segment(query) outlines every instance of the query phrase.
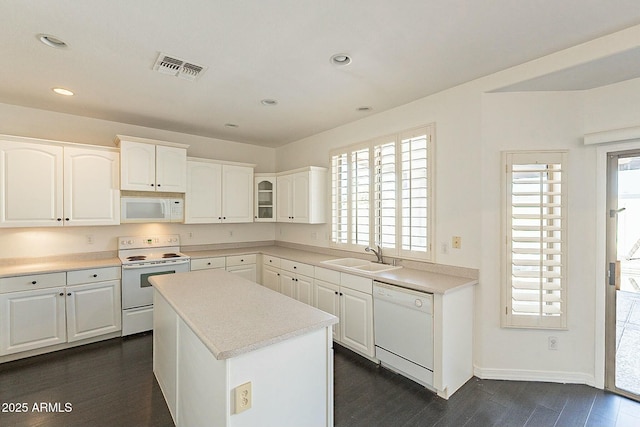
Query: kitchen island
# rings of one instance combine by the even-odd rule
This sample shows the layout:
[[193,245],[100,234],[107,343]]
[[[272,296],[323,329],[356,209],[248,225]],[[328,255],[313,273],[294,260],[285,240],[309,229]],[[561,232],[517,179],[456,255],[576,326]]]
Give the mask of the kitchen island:
[[177,426],[333,426],[333,355],[331,326],[338,321],[336,317],[237,276],[220,270],[203,270],[154,277],[150,280],[154,287],[154,371]]

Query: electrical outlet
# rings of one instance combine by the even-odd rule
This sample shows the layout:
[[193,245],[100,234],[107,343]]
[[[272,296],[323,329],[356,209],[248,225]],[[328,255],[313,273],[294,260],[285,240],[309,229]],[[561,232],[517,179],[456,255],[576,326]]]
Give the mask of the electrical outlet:
[[557,337],[551,336],[549,337],[548,338],[548,349],[551,350],[558,350],[559,345],[559,341]]
[[443,254],[447,254],[448,252],[448,247],[447,243],[441,243],[440,250],[441,253]]
[[452,239],[452,248],[457,249],[461,249],[461,237],[459,236],[453,236]]
[[243,384],[236,387],[234,391],[235,393],[235,413],[237,414],[251,408],[252,404],[252,386],[251,381]]
[[233,230],[230,230],[229,232],[229,236],[232,237],[234,233]]
[[189,239],[193,238],[193,233],[191,232],[188,233],[188,237]]
[[89,244],[94,244],[94,236],[92,235],[86,235],[86,243]]

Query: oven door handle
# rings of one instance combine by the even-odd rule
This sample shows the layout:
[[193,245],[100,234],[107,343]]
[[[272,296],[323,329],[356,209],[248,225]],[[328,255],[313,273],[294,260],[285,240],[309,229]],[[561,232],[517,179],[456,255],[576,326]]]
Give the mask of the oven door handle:
[[179,261],[175,261],[159,263],[154,264],[134,265],[123,265],[122,268],[128,270],[148,268],[155,267],[160,267],[165,266],[169,267],[173,265],[180,265],[189,263],[189,260],[181,260]]

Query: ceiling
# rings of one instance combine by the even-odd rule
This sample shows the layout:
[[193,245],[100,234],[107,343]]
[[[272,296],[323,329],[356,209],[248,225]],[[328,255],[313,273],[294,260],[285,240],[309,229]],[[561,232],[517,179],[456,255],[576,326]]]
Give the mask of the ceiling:
[[[78,1],[4,0],[0,5],[0,31],[3,61],[0,70],[0,102],[258,145],[276,147],[409,102],[474,79],[639,24],[640,10],[637,0],[491,0],[253,0],[102,0]],[[194,82],[152,70],[160,52],[207,68]],[[44,32],[67,43],[67,48],[57,49],[44,45],[36,37]],[[352,63],[341,66],[331,64],[330,57],[338,53],[350,55]],[[52,87],[64,87],[76,93],[71,98],[53,94]],[[260,101],[266,99],[276,100],[278,105],[264,106]],[[557,79],[542,84],[558,86]],[[370,107],[370,111],[357,111],[361,107]]]

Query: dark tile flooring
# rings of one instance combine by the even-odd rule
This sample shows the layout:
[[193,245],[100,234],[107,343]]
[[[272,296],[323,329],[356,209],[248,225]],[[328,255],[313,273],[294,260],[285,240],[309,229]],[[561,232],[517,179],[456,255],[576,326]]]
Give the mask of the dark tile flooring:
[[[466,426],[640,426],[640,403],[586,386],[512,381],[481,380],[473,378],[447,401],[439,398],[415,383],[376,365],[336,345],[335,358],[335,427]],[[27,427],[98,426],[155,427],[174,426],[152,371],[152,336],[147,334],[121,339],[116,339],[0,365],[0,402],[7,411],[10,403],[27,403],[27,413],[0,412],[0,426]],[[64,411],[66,402],[72,404],[70,412],[36,412],[32,406],[41,402],[50,403],[51,409]]]

